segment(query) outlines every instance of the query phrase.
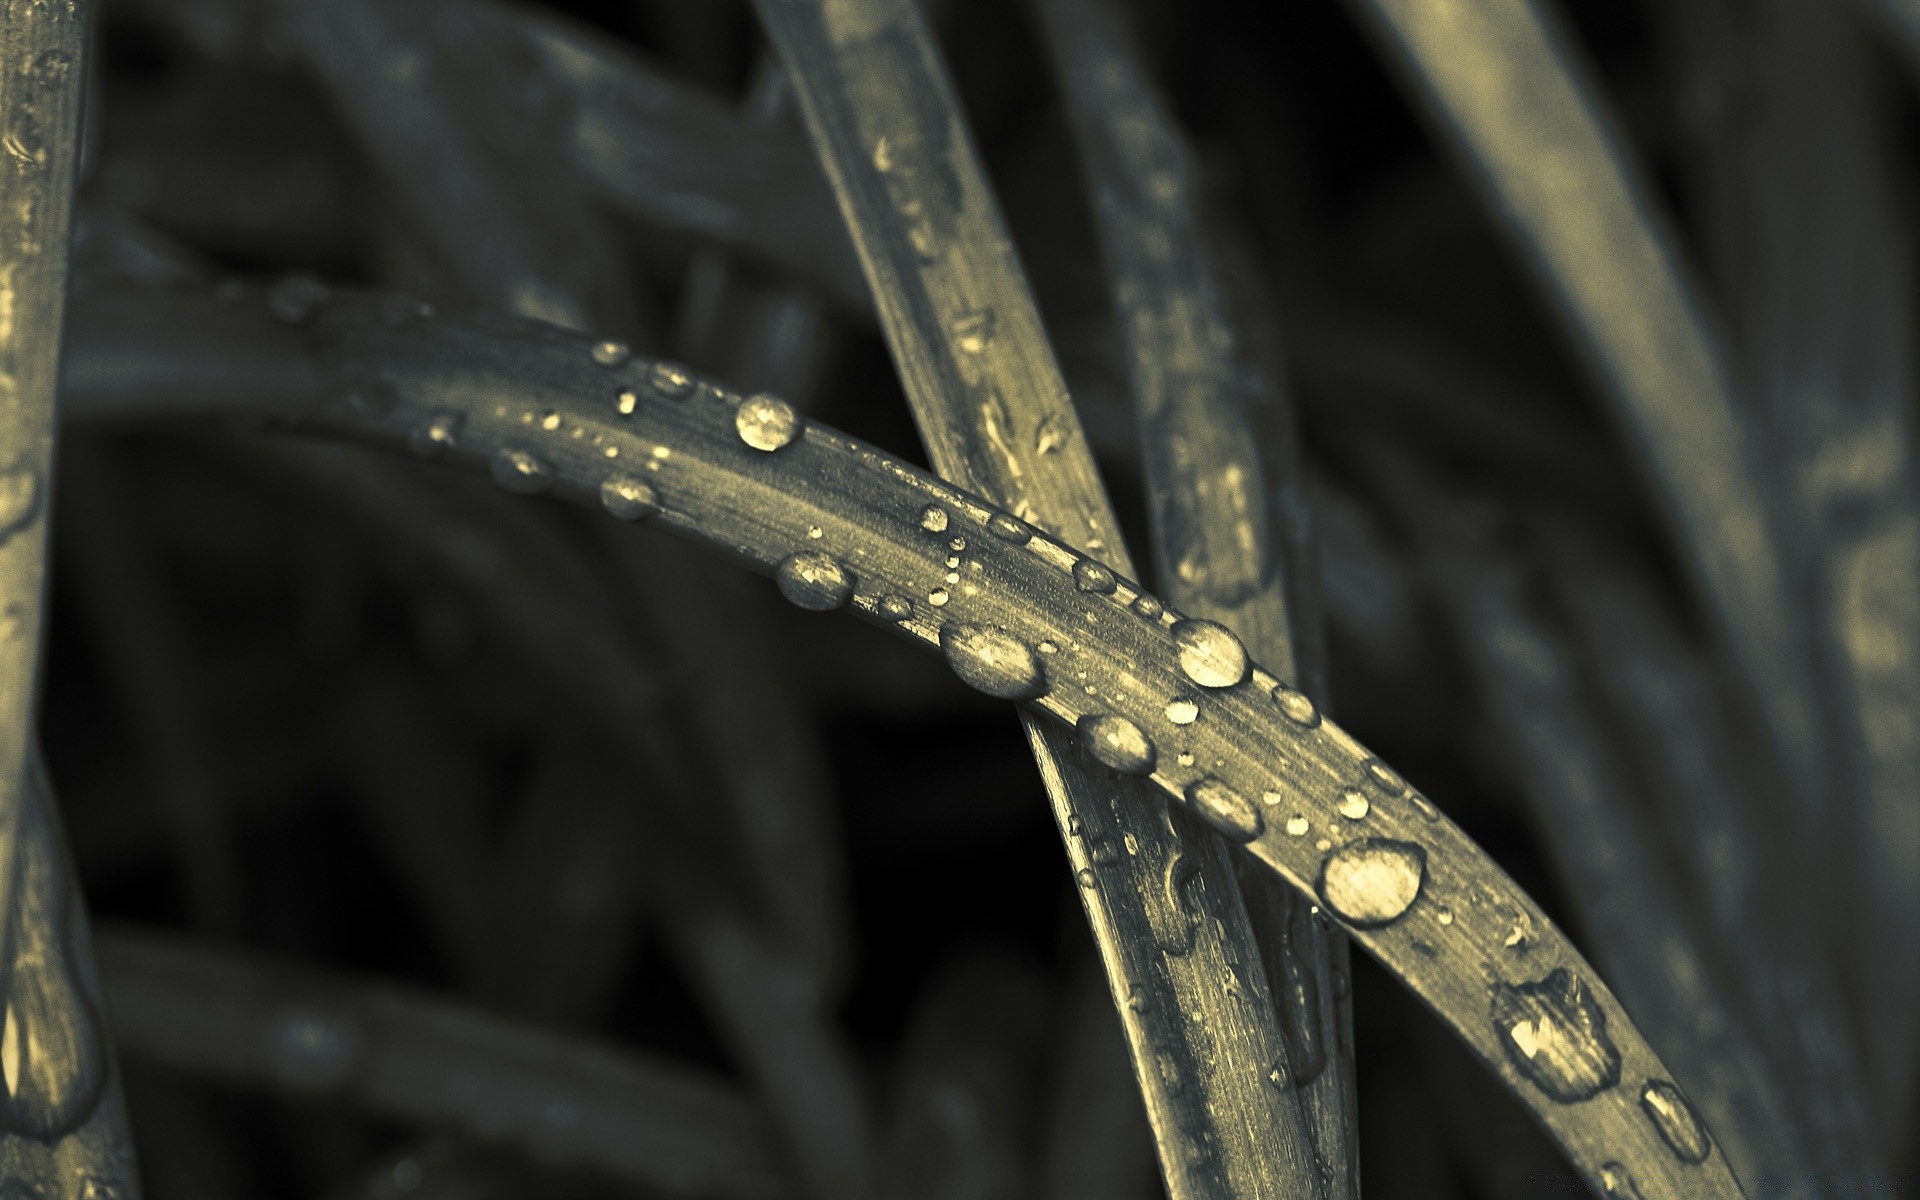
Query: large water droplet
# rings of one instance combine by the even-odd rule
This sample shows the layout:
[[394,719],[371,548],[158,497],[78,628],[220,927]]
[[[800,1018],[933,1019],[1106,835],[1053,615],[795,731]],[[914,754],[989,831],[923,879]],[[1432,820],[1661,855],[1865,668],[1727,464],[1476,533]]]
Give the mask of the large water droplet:
[[1209,776],[1196,781],[1186,789],[1186,797],[1197,813],[1211,825],[1232,840],[1244,843],[1258,837],[1263,827],[1263,820],[1254,805],[1243,795],[1220,780]]
[[1424,882],[1427,857],[1425,850],[1417,844],[1389,839],[1369,838],[1350,843],[1333,852],[1324,862],[1318,884],[1319,897],[1332,913],[1355,927],[1374,928],[1387,925],[1403,916],[1418,898]]
[[1641,1093],[1641,1105],[1666,1143],[1677,1157],[1688,1163],[1699,1163],[1707,1158],[1711,1150],[1711,1142],[1703,1124],[1680,1090],[1671,1082],[1656,1080],[1648,1083]]
[[1621,1059],[1607,1032],[1606,1015],[1578,977],[1560,967],[1541,980],[1517,985],[1495,985],[1492,1014],[1500,1041],[1513,1065],[1545,1094],[1561,1103],[1584,1101],[1619,1082]]
[[1248,656],[1239,638],[1223,625],[1203,619],[1184,619],[1174,624],[1171,632],[1177,647],[1180,666],[1189,679],[1200,686],[1217,689],[1235,686],[1245,679],[1250,668]]
[[804,420],[793,406],[781,398],[765,393],[760,393],[749,397],[741,403],[735,414],[736,429],[742,441],[755,449],[768,452],[776,451],[792,443],[804,429]]
[[1116,578],[1111,570],[1095,560],[1082,558],[1073,567],[1073,576],[1076,587],[1080,592],[1105,595],[1112,593],[1116,587]]
[[599,490],[600,501],[604,510],[618,519],[633,521],[653,516],[661,512],[657,494],[648,483],[628,475],[614,475],[605,480]]
[[1296,689],[1282,684],[1273,689],[1273,698],[1284,714],[1295,723],[1308,728],[1318,727],[1322,717],[1311,699]]
[[1046,692],[1046,671],[1032,648],[1005,631],[990,627],[953,622],[944,625],[940,632],[940,643],[950,666],[963,682],[984,693],[1004,699],[1032,699]]
[[4,543],[33,519],[38,510],[41,492],[38,472],[29,465],[17,465],[0,471],[0,545]]
[[413,452],[423,457],[436,457],[455,445],[462,426],[462,418],[459,414],[450,412],[439,412],[429,416],[410,432],[409,445]]
[[611,368],[622,366],[631,359],[631,349],[623,342],[612,340],[603,340],[593,346],[590,353],[593,362],[601,366]]
[[798,607],[819,612],[840,608],[848,602],[854,590],[853,576],[839,561],[822,552],[803,552],[790,555],[781,561],[776,572],[776,583],[783,597]]
[[1156,749],[1140,727],[1125,717],[1114,714],[1091,714],[1079,720],[1078,727],[1094,757],[1109,768],[1126,774],[1143,775],[1151,772],[1156,762]]
[[649,385],[659,394],[670,399],[681,399],[691,394],[695,389],[695,383],[690,373],[684,368],[676,364],[667,362],[655,362],[649,371]]
[[495,482],[504,489],[519,494],[532,494],[544,491],[551,485],[554,477],[553,468],[543,460],[527,452],[512,448],[503,448],[495,453],[490,460],[490,472]]

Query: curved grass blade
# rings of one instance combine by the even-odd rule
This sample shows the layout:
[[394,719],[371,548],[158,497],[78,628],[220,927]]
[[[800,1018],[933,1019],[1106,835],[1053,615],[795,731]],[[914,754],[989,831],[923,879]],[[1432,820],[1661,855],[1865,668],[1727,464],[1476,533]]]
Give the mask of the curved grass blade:
[[789,1197],[764,1119],[728,1084],[667,1062],[537,1030],[401,989],[276,966],[167,935],[118,929],[101,933],[100,958],[122,1044],[129,1055],[192,1073],[304,1096],[344,1096],[376,1113],[466,1133],[477,1140],[514,1146],[544,1161],[588,1168],[677,1195],[753,1198]]
[[[907,399],[935,470],[996,500],[1012,513],[1131,573],[1119,529],[1026,283],[924,20],[912,0],[758,0],[761,23],[788,66],[811,133],[859,253]],[[1271,1086],[1266,1075],[1297,1076],[1274,1014],[1251,929],[1222,842],[1187,816],[1146,801],[1144,788],[1109,780],[1061,734],[1028,716],[1023,719],[1075,871],[1092,882],[1082,895],[1124,1026],[1173,1196],[1319,1194],[1312,1148],[1293,1094]],[[1222,994],[1218,981],[1237,964],[1245,987]],[[961,594],[977,586],[955,567],[950,585]]]
[[[1288,586],[1318,566],[1287,543],[1282,531],[1303,524],[1298,515],[1271,511],[1279,482],[1298,487],[1298,463],[1263,464],[1253,415],[1285,407],[1270,379],[1238,343],[1226,296],[1203,234],[1194,160],[1111,11],[1096,0],[1042,0],[1036,7],[1056,63],[1090,190],[1137,415],[1158,578],[1166,598],[1188,614],[1231,628],[1282,680],[1324,700],[1324,689],[1301,681],[1302,634]],[[1292,1076],[1327,1196],[1358,1195],[1350,1011],[1343,989],[1348,954],[1343,937],[1314,927],[1296,896],[1241,861],[1240,880],[1288,1045]]]
[[[414,447],[593,504],[622,519],[652,519],[775,577],[783,596],[809,610],[845,609],[942,654],[963,681],[1078,729],[1110,761],[1145,778],[1306,893],[1454,1030],[1538,1118],[1596,1191],[1632,1178],[1644,1196],[1736,1197],[1742,1194],[1706,1129],[1611,993],[1538,907],[1421,794],[1271,673],[1248,664],[1238,682],[1209,688],[1237,642],[1200,661],[1173,635],[1181,617],[1115,574],[1112,592],[1081,589],[1091,561],[1014,517],[838,433],[784,417],[777,401],[748,401],[670,364],[634,360],[613,371],[593,360],[591,340],[504,319],[388,325],[377,301],[339,296],[290,323],[253,290],[100,292],[76,319],[64,411],[76,419],[236,418]],[[1246,958],[1215,975],[1214,988],[1244,998],[1258,986]],[[393,407],[378,413],[347,398],[371,374],[389,386]],[[1121,846],[1110,859],[1075,861],[1089,891],[1130,854]],[[954,537],[964,539],[971,590],[945,584]],[[561,418],[552,430],[524,417],[550,410]]]
[[1825,817],[1827,755],[1812,685],[1814,673],[1804,598],[1790,585],[1786,529],[1767,488],[1765,452],[1741,416],[1728,359],[1624,146],[1596,104],[1580,62],[1543,16],[1539,0],[1468,0],[1440,5],[1419,0],[1354,0],[1403,64],[1548,292],[1637,451],[1684,552],[1684,560],[1736,675],[1743,680],[1792,783],[1804,845],[1833,845]]

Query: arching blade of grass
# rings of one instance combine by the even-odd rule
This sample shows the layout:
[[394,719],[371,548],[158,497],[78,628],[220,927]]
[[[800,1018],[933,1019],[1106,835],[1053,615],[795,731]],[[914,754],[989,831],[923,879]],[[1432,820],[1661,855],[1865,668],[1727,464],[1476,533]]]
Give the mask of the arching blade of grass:
[[[1298,462],[1263,462],[1253,418],[1286,403],[1240,342],[1204,235],[1197,172],[1191,154],[1115,17],[1099,0],[1041,0],[1036,7],[1057,67],[1094,208],[1140,432],[1157,575],[1166,599],[1191,615],[1226,625],[1285,681],[1324,702],[1324,688],[1303,683],[1299,664],[1304,636],[1288,588],[1317,577],[1317,564],[1290,534],[1306,528],[1306,514],[1276,505],[1276,495],[1304,508]],[[1328,1197],[1358,1196],[1350,1009],[1337,979],[1347,970],[1345,939],[1314,927],[1295,894],[1241,862],[1240,882],[1281,1019],[1317,1167]]]
[[[1117,524],[1021,270],[928,30],[913,0],[761,1],[756,6],[768,35],[788,65],[808,125],[860,256],[910,406],[935,469],[1082,550],[1132,573]],[[1221,841],[1193,819],[1150,800],[1141,786],[1109,779],[1061,733],[1028,715],[1027,731],[1075,871],[1091,882],[1082,894],[1124,1025],[1173,1196],[1318,1194],[1313,1151],[1294,1097],[1266,1077],[1297,1075],[1273,1012],[1258,950]],[[980,588],[958,556],[941,601]],[[1244,988],[1220,989],[1238,962]],[[1104,575],[1085,581],[1090,592],[1107,590]],[[953,552],[968,545],[956,532]]]
[[[805,609],[845,608],[928,649],[939,648],[962,681],[1076,729],[1114,770],[1138,773],[1299,888],[1437,1013],[1538,1118],[1596,1190],[1632,1178],[1644,1196],[1734,1197],[1742,1194],[1707,1131],[1617,1001],[1539,908],[1421,794],[1269,672],[1244,663],[1238,642],[1186,621],[1116,574],[1109,592],[1097,564],[1006,513],[762,398],[751,401],[666,364],[636,359],[613,369],[594,360],[592,340],[509,319],[425,320],[395,329],[376,300],[339,296],[290,320],[255,290],[100,290],[76,317],[65,404],[74,419],[240,419],[369,439],[488,468],[512,490],[546,490],[697,538],[776,578],[784,595]],[[1258,987],[1246,958],[1212,976],[1215,989],[1244,999]],[[963,538],[973,589],[944,586],[954,537]],[[1084,860],[1080,881],[1091,891],[1127,852]],[[375,376],[394,403],[381,412],[351,400]]]
[[1767,488],[1765,457],[1738,404],[1726,353],[1616,131],[1598,109],[1578,58],[1544,19],[1539,0],[1354,0],[1413,78],[1449,142],[1461,151],[1499,219],[1536,273],[1630,438],[1684,552],[1683,559],[1733,665],[1789,774],[1803,845],[1833,845],[1823,803],[1831,782],[1815,696],[1805,597],[1790,584],[1786,531]]
[[480,1141],[512,1145],[546,1161],[588,1168],[672,1194],[748,1199],[790,1196],[764,1120],[735,1089],[717,1079],[652,1057],[549,1033],[401,989],[274,965],[155,933],[113,929],[100,936],[101,963],[126,1053],[189,1073],[306,1096],[345,1096],[382,1115],[465,1133]]
[[85,924],[53,798],[36,753],[37,675],[41,648],[58,385],[89,11],[82,3],[9,4],[0,10],[0,111],[7,114],[6,154],[0,156],[0,430],[0,990],[4,995],[6,1035],[0,1037],[6,1096],[0,1109],[0,1186],[62,1194],[87,1179],[133,1197],[138,1185],[110,1044],[97,994]]

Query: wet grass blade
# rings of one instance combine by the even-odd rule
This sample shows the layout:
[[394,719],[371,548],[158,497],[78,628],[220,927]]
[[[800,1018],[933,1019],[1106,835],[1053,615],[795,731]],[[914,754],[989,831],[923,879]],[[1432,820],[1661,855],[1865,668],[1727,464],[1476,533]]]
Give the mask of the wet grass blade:
[[[612,369],[594,358],[592,340],[505,318],[389,324],[376,300],[338,295],[291,320],[256,290],[230,286],[214,296],[183,289],[100,291],[76,317],[63,412],[75,419],[236,418],[416,448],[473,468],[493,465],[513,491],[546,490],[698,539],[775,578],[782,595],[807,610],[846,609],[928,650],[939,649],[960,680],[1075,729],[1112,767],[1144,778],[1300,889],[1438,1014],[1538,1119],[1596,1191],[1631,1177],[1643,1194],[1725,1198],[1742,1194],[1706,1129],[1611,992],[1533,901],[1427,799],[1274,674],[1250,664],[1228,685],[1239,643],[1210,636],[1211,654],[1194,655],[1190,624],[1110,569],[1112,591],[1081,586],[1093,569],[1082,555],[1007,513],[764,399],[753,402],[669,364],[635,359]],[[975,589],[943,587],[955,536],[965,539]],[[378,413],[351,398],[368,373],[387,383],[394,405]],[[1244,959],[1211,978],[1232,997],[1255,993]],[[1105,863],[1087,862],[1080,880],[1090,891]],[[1525,1054],[1545,1036],[1566,1053]],[[523,417],[549,410],[560,418],[552,429]],[[1249,1023],[1272,1012],[1268,1001],[1240,1015]]]
[[748,1198],[789,1196],[764,1119],[729,1084],[668,1062],[549,1033],[402,989],[272,964],[162,934],[114,929],[100,936],[101,961],[122,1044],[129,1055],[185,1072],[305,1096],[342,1096],[382,1115],[466,1133],[478,1140],[517,1147],[547,1162],[585,1167],[672,1194]]
[[[788,67],[807,122],[859,254],[909,403],[935,470],[1130,575],[1117,524],[1015,254],[926,24],[912,0],[869,0],[846,5],[763,0],[755,8]],[[1072,860],[1123,1022],[1173,1196],[1315,1194],[1314,1152],[1292,1094],[1273,1087],[1267,1075],[1296,1076],[1260,970],[1240,973],[1244,988],[1221,994],[1219,979],[1261,961],[1222,842],[1191,818],[1150,801],[1142,788],[1109,778],[1066,737],[1028,716],[1027,730]],[[979,587],[957,566],[943,599]]]
[[[1058,70],[1090,191],[1139,425],[1157,577],[1166,599],[1192,616],[1227,626],[1284,680],[1324,701],[1324,686],[1304,683],[1300,666],[1306,637],[1288,591],[1305,575],[1317,582],[1317,564],[1285,535],[1305,525],[1304,513],[1282,511],[1273,498],[1301,489],[1297,462],[1264,462],[1254,422],[1261,414],[1292,420],[1276,384],[1241,345],[1206,238],[1194,158],[1114,15],[1097,0],[1044,0],[1036,7]],[[1358,1195],[1350,1012],[1343,987],[1348,952],[1343,937],[1314,927],[1293,893],[1241,863],[1240,880],[1289,1048],[1292,1077],[1328,1197]]]
[[1601,112],[1577,55],[1551,26],[1537,0],[1478,0],[1440,5],[1417,0],[1355,0],[1423,95],[1448,141],[1460,152],[1592,367],[1648,475],[1731,666],[1752,698],[1792,783],[1804,844],[1826,844],[1827,753],[1812,689],[1813,667],[1804,597],[1789,584],[1788,535],[1767,486],[1764,451],[1741,410],[1727,354],[1616,130]]

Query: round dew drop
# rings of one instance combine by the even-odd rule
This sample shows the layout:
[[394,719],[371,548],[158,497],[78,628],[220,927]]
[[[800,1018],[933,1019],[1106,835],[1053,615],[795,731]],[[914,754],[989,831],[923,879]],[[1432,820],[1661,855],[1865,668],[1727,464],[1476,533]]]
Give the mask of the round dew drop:
[[949,514],[940,506],[930,505],[923,509],[920,518],[920,529],[931,534],[940,534],[945,532],[949,525]]
[[1140,727],[1125,717],[1114,714],[1092,714],[1079,719],[1078,728],[1094,757],[1105,766],[1124,774],[1143,775],[1151,773],[1156,761],[1156,749]]
[[1356,821],[1365,819],[1369,814],[1371,809],[1370,802],[1364,794],[1355,789],[1347,789],[1342,795],[1338,805],[1338,811],[1345,818]]
[[607,513],[621,520],[635,521],[656,515],[661,511],[657,495],[652,487],[643,481],[628,475],[614,475],[604,481],[599,490],[600,503]]
[[1111,570],[1097,561],[1083,558],[1076,563],[1073,569],[1073,575],[1077,589],[1082,592],[1103,595],[1112,593],[1117,585],[1116,578]]
[[1164,613],[1164,607],[1158,599],[1143,593],[1135,598],[1131,605],[1132,611],[1137,615],[1149,621],[1157,622]]
[[1226,837],[1241,843],[1249,842],[1259,836],[1263,828],[1263,820],[1256,808],[1240,793],[1218,779],[1208,776],[1194,782],[1186,790],[1187,800],[1198,814]]
[[851,598],[854,588],[853,576],[839,561],[826,554],[817,552],[803,552],[790,555],[782,560],[776,571],[776,584],[783,597],[798,607],[815,611],[827,611],[843,607]]
[[1271,695],[1286,717],[1305,728],[1314,728],[1320,724],[1321,716],[1313,702],[1304,693],[1283,684],[1276,687]]
[[789,445],[799,437],[804,427],[804,420],[788,401],[766,393],[760,393],[749,397],[741,403],[735,414],[736,429],[742,441],[754,449],[766,452],[777,451]]
[[1427,857],[1424,849],[1416,844],[1386,839],[1368,838],[1349,844],[1331,853],[1323,864],[1317,890],[1322,901],[1333,914],[1357,928],[1377,928],[1391,923],[1405,914],[1418,897],[1424,882]]
[[1197,702],[1189,697],[1177,697],[1168,703],[1165,709],[1165,715],[1170,722],[1179,726],[1186,726],[1197,720],[1199,709]]
[[630,360],[631,352],[628,346],[622,342],[611,340],[605,340],[595,344],[590,352],[592,360],[598,365],[611,368],[623,365]]
[[951,622],[940,628],[940,643],[950,667],[962,681],[975,689],[998,698],[1020,700],[1036,698],[1047,691],[1047,680],[1043,665],[1030,647],[1005,631],[986,626]]
[[495,453],[490,461],[490,473],[495,482],[504,489],[517,494],[535,494],[546,490],[552,483],[554,476],[553,468],[543,460],[522,450],[503,448]]
[[1184,619],[1173,625],[1171,632],[1177,647],[1180,666],[1189,679],[1200,686],[1215,689],[1235,686],[1245,679],[1250,669],[1250,663],[1244,646],[1232,631],[1215,622],[1199,619]]

